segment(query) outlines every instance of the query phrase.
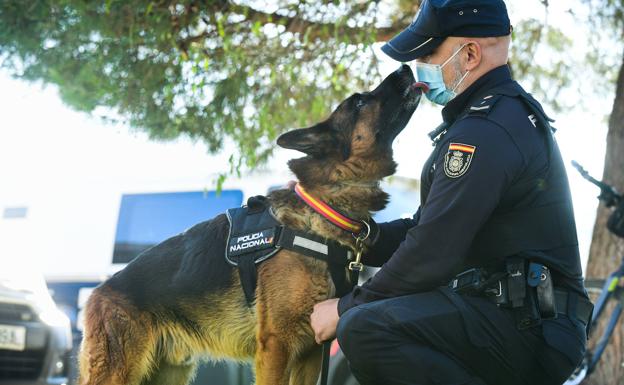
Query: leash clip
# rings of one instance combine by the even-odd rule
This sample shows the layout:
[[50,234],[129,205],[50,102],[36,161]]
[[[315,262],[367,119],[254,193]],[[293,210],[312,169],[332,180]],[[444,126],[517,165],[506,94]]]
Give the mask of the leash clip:
[[361,262],[361,257],[363,253],[364,247],[364,241],[370,233],[370,226],[365,222],[364,222],[367,226],[368,230],[366,235],[364,237],[356,236],[355,249],[355,261],[350,262],[348,268],[351,271],[361,272],[365,268]]
[[350,262],[348,269],[352,271],[360,272],[362,271],[364,267],[362,263],[358,262]]

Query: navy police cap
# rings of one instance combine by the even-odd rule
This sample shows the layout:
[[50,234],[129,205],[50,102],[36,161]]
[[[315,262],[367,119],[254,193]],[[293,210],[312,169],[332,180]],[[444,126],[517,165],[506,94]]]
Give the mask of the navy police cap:
[[417,15],[411,25],[394,37],[382,47],[382,51],[397,61],[406,62],[431,54],[448,36],[467,37],[492,37],[509,35],[511,31],[510,22],[504,0],[424,0]]

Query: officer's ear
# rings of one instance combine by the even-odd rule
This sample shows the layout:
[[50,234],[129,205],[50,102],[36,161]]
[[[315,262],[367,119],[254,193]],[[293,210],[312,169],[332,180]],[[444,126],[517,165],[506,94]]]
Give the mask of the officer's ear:
[[478,67],[481,63],[482,59],[482,49],[481,44],[477,41],[469,41],[464,48],[466,64],[466,71],[471,71]]

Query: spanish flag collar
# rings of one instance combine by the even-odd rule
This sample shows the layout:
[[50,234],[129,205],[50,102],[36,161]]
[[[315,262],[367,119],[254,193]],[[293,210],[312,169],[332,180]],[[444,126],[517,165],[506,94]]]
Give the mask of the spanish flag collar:
[[362,230],[369,231],[367,222],[351,219],[340,213],[324,202],[312,196],[297,182],[294,189],[297,195],[314,210],[336,226],[342,229],[350,232],[357,237],[362,234]]

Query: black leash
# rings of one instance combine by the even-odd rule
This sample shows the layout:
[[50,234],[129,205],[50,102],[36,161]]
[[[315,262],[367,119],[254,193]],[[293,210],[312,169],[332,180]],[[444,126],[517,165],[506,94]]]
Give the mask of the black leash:
[[320,385],[327,385],[329,368],[329,359],[332,341],[330,340],[322,343],[322,361],[321,370]]
[[[327,385],[328,383],[329,362],[332,340],[329,340],[322,343],[322,355],[321,374],[320,378],[319,385]],[[351,275],[351,280],[356,284],[358,283],[359,273],[362,269],[363,265],[360,261],[363,249],[363,239],[356,238],[356,254],[355,261],[350,262],[349,267]],[[370,233],[370,227],[368,232]],[[365,235],[368,237],[368,234]]]

